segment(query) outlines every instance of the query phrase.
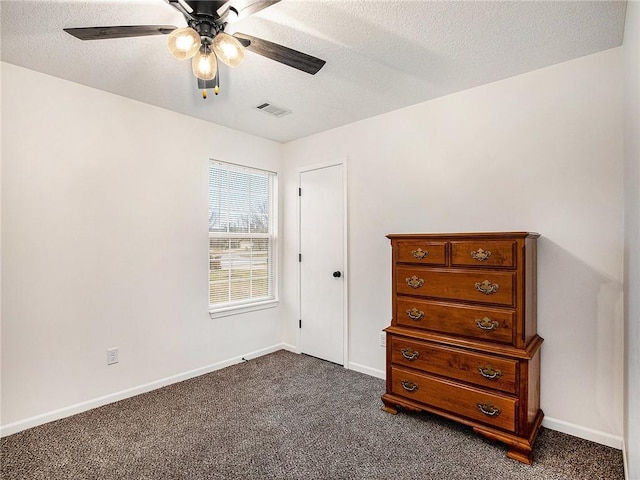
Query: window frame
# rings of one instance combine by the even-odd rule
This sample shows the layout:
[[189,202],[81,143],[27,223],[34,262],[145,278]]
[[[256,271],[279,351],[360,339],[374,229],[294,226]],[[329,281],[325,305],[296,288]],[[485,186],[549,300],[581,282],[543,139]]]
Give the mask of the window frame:
[[[269,232],[265,233],[233,232],[208,232],[209,249],[208,256],[208,266],[209,300],[211,296],[211,238],[217,238],[221,239],[228,238],[266,238],[271,239],[270,257],[271,275],[271,294],[268,298],[262,297],[255,300],[251,299],[224,303],[219,306],[209,303],[209,314],[211,318],[216,318],[239,314],[276,307],[279,303],[278,289],[279,285],[278,277],[278,172],[250,166],[210,159],[208,166],[208,175],[210,175],[212,165],[220,166],[229,171],[268,175],[270,185],[269,190]],[[210,195],[210,184],[208,184],[208,202]]]

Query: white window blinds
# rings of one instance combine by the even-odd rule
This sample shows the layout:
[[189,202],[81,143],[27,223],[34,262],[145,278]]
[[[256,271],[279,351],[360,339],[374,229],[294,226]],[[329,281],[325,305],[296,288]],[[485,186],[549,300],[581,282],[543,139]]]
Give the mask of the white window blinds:
[[276,173],[249,168],[221,162],[211,161],[209,168],[209,192],[208,197],[209,219],[209,295],[210,311],[240,307],[275,300],[276,296],[275,273],[275,234],[276,230],[274,210],[276,203],[274,198]]

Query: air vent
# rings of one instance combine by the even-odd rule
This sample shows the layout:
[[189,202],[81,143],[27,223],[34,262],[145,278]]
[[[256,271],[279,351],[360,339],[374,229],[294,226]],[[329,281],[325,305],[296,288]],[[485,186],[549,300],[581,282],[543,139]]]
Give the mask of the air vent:
[[272,116],[278,118],[285,116],[293,112],[292,110],[282,107],[281,107],[269,102],[265,102],[253,108]]

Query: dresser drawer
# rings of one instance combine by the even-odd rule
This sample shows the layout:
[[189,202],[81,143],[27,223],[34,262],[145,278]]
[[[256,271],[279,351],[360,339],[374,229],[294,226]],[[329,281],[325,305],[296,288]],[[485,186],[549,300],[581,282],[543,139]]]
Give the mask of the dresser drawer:
[[505,272],[486,270],[479,271],[430,269],[410,266],[397,266],[397,293],[455,300],[462,300],[483,303],[514,306],[514,296],[515,274],[510,272]]
[[446,266],[446,242],[431,242],[416,240],[404,240],[397,243],[397,254],[396,262],[403,263]]
[[512,268],[515,266],[515,256],[516,242],[508,240],[502,241],[491,241],[475,240],[473,241],[455,241],[451,242],[451,265],[456,266],[490,266]]
[[472,387],[414,372],[393,366],[391,370],[392,390],[394,394],[450,412],[502,429],[515,432],[517,399],[499,394],[491,393]]
[[515,311],[508,309],[474,307],[436,302],[409,297],[398,296],[396,300],[396,310],[394,318],[397,325],[406,327],[415,328],[451,335],[467,337],[475,339],[514,345],[514,333]]
[[429,373],[503,391],[509,393],[516,393],[517,361],[491,355],[475,353],[460,349],[440,346],[426,342],[405,339],[401,337],[391,336],[391,359],[392,363],[409,367]]

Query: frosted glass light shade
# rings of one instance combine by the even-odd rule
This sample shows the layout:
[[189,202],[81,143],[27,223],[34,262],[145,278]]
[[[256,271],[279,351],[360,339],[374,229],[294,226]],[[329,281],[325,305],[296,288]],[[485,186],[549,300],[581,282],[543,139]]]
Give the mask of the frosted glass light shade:
[[235,37],[220,31],[215,37],[213,41],[213,49],[219,59],[224,63],[231,67],[234,67],[238,65],[243,61],[245,53],[244,48],[240,42]]
[[193,29],[189,27],[183,27],[175,30],[168,35],[167,40],[167,45],[170,52],[175,58],[182,60],[193,57],[199,50],[201,45],[200,35]]
[[192,59],[192,69],[195,76],[203,80],[211,80],[215,78],[217,71],[216,55],[207,47],[203,47]]

